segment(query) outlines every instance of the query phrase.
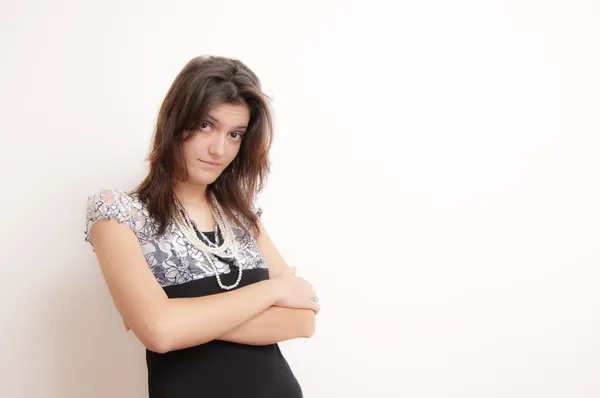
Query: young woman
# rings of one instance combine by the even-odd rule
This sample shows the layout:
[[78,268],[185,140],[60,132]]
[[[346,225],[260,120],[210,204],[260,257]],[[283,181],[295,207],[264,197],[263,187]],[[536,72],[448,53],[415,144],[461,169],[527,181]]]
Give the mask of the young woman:
[[88,198],[85,238],[93,247],[114,303],[123,318],[127,330],[131,329],[146,348],[150,398],[225,397],[302,398],[302,389],[276,343],[286,340],[313,336],[316,316],[320,309],[315,291],[309,282],[295,275],[295,269],[288,266],[270,239],[260,218],[262,210],[254,204],[269,171],[269,152],[272,136],[272,117],[258,78],[248,67],[238,60],[221,57],[198,57],[191,60],[177,76],[166,96],[159,112],[151,153],[149,174],[132,192],[104,188]]

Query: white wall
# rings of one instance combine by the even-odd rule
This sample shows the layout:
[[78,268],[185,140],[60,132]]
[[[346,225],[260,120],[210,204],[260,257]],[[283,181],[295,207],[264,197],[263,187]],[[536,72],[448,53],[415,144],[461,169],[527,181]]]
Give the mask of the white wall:
[[300,2],[250,1],[228,2],[54,2],[6,0],[0,3],[1,47],[0,77],[2,202],[1,252],[2,256],[0,397],[143,397],[147,391],[143,348],[131,333],[124,333],[92,251],[82,238],[86,196],[103,187],[130,189],[144,176],[152,129],[161,100],[175,76],[189,59],[205,53],[241,58],[259,75],[275,109],[277,126],[271,179],[261,198],[265,223],[286,259],[316,286],[323,304],[315,338],[282,343],[282,349],[309,397],[600,397],[600,294],[598,290],[600,255],[600,155],[600,7],[597,1],[552,1]]

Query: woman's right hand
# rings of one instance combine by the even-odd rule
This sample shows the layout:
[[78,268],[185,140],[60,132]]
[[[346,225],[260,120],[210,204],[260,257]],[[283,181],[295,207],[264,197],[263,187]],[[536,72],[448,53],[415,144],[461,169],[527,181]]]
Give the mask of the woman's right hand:
[[283,298],[276,302],[274,305],[287,308],[306,309],[311,309],[317,314],[320,310],[320,305],[310,298],[316,296],[316,293],[312,285],[305,279],[295,275],[296,271],[296,267],[292,267],[284,270],[271,278],[279,284],[284,294]]

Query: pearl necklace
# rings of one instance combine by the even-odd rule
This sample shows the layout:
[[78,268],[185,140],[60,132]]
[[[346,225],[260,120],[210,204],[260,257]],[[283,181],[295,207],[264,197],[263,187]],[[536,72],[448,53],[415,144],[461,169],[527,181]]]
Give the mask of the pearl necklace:
[[[236,281],[233,285],[227,286],[222,283],[218,271],[210,254],[224,258],[229,258],[234,259],[236,253],[234,241],[235,237],[230,223],[226,221],[226,218],[220,205],[211,193],[208,198],[211,203],[215,220],[215,244],[209,241],[210,245],[207,245],[203,240],[199,238],[194,229],[192,222],[180,201],[175,197],[177,204],[177,210],[174,214],[174,220],[178,227],[191,244],[204,253],[216,277],[219,286],[224,290],[231,290],[238,286],[241,280],[242,274],[242,268],[240,265],[238,276]],[[223,240],[222,244],[218,245],[217,229],[221,231]],[[227,249],[231,249],[231,254],[226,253]],[[204,238],[208,239],[202,234]]]

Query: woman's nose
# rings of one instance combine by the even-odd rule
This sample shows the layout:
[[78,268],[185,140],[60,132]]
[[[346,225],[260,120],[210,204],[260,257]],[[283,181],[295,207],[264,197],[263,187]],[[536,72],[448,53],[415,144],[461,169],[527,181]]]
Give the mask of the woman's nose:
[[209,153],[214,156],[221,156],[224,154],[225,140],[225,135],[217,132],[211,137],[211,141],[209,147]]

